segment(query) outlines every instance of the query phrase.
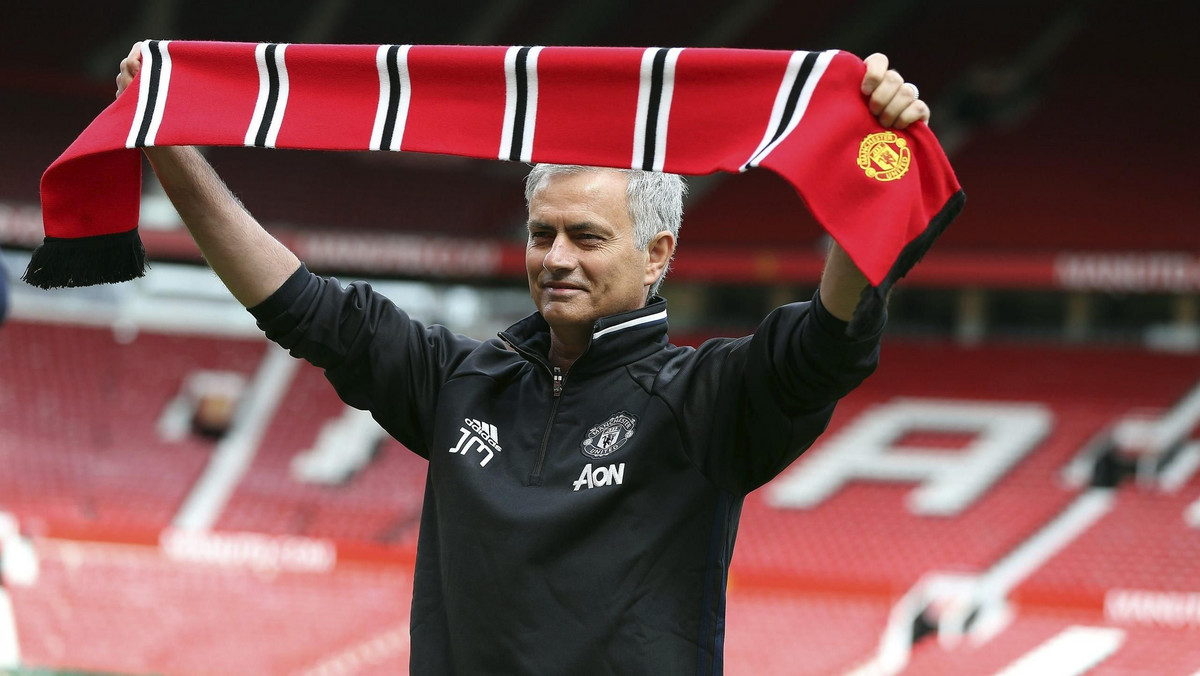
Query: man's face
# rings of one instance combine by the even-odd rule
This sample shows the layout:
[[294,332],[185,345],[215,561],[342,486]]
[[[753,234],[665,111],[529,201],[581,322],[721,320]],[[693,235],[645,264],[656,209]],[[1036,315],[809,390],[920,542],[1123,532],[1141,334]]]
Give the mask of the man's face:
[[557,175],[543,179],[530,199],[526,261],[528,280],[533,301],[551,327],[561,332],[569,331],[590,334],[592,324],[600,317],[643,307],[648,285],[656,279],[658,269],[650,263],[648,254],[636,246],[626,195],[627,175],[615,171],[597,170],[580,173]]

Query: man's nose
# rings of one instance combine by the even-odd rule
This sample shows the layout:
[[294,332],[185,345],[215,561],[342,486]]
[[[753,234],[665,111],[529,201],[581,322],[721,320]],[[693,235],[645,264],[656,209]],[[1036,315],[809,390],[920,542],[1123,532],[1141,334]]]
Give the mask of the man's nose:
[[555,239],[543,260],[543,265],[547,270],[552,272],[569,270],[574,268],[576,260],[569,238],[564,234],[559,234]]

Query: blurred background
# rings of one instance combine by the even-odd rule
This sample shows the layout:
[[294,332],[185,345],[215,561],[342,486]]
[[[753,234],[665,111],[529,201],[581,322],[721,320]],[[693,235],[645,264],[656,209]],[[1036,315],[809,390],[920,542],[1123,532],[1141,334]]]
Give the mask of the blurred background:
[[[354,43],[714,46],[883,52],[932,106],[932,123],[969,197],[965,211],[893,295],[880,371],[842,402],[827,434],[787,472],[747,499],[727,597],[726,667],[730,674],[1200,674],[1200,244],[1194,58],[1200,4],[1192,2],[788,1],[473,0],[451,3],[401,3],[378,0],[176,0],[113,2],[0,3],[0,258],[7,269],[7,319],[0,328],[0,674],[390,674],[406,672],[412,565],[425,464],[337,399],[320,372],[270,346],[206,267],[148,171],[141,229],[153,266],[146,278],[119,285],[42,293],[17,281],[42,233],[37,184],[41,173],[112,99],[118,63],[136,40],[148,38]],[[484,339],[532,310],[523,278],[523,165],[396,153],[326,153],[222,148],[205,153],[247,207],[317,272],[367,279],[418,318]],[[790,188],[768,171],[692,178],[676,266],[663,288],[677,345],[748,332],[775,305],[812,297],[827,241]]]

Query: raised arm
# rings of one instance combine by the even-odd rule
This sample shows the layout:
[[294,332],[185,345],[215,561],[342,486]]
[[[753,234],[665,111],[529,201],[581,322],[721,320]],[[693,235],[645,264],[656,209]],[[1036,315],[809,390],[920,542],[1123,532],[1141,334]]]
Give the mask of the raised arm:
[[[152,147],[144,150],[163,187],[208,263],[238,301],[248,308],[257,305],[277,290],[301,264],[296,256],[266,231],[241,204],[197,150],[191,147]],[[140,44],[135,44],[129,55],[122,61],[116,81],[118,95],[131,83],[141,67]]]
[[[918,121],[929,122],[930,108],[917,97],[917,88],[904,80],[897,71],[889,69],[887,56],[876,53],[864,59],[867,68],[862,85],[862,93],[868,97],[867,105],[872,114],[876,115],[882,126],[903,129]],[[831,245],[820,284],[820,295],[823,305],[836,317],[844,321],[849,321],[868,282],[843,249],[836,242]]]

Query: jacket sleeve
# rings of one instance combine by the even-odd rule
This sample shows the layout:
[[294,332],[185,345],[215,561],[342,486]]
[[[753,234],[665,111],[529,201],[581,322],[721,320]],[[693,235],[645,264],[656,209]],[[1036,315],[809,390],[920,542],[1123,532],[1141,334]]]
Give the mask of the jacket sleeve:
[[786,305],[773,311],[750,337],[700,347],[697,365],[685,398],[682,424],[691,427],[696,420],[709,428],[701,434],[688,434],[691,459],[716,484],[736,493],[746,493],[774,478],[810,446],[827,427],[837,401],[863,382],[878,365],[880,337],[887,314],[880,315],[877,326],[865,337],[853,339],[846,336],[846,323],[837,319],[821,305],[818,292],[812,301]]
[[313,274],[302,265],[273,295],[250,310],[267,337],[301,358],[325,370],[326,376],[346,404],[368,411],[387,432],[419,455],[428,457],[435,410],[442,384],[461,360],[480,343],[439,326],[424,327],[362,281],[342,288],[336,279],[325,279]]

